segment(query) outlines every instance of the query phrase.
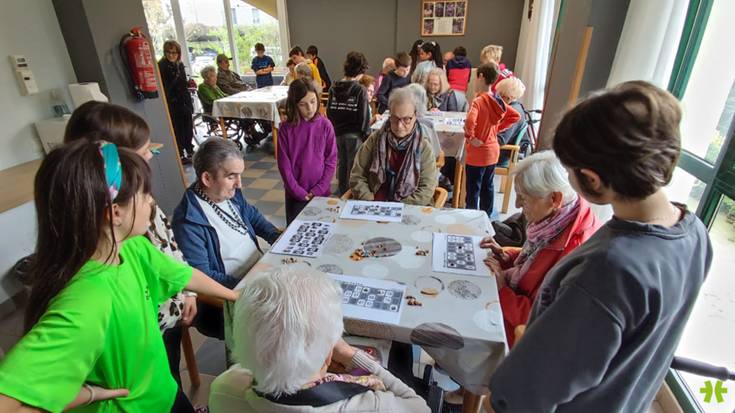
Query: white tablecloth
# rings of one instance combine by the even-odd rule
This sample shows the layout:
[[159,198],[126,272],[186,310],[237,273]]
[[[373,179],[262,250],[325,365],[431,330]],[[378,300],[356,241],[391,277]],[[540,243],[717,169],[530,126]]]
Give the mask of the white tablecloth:
[[288,86],[270,86],[262,88],[243,92],[224,98],[214,100],[212,113],[214,117],[244,118],[251,119],[260,119],[273,122],[273,127],[278,128],[280,121],[280,117],[278,111],[279,104],[285,100],[287,96]]
[[[439,209],[406,205],[402,223],[386,223],[339,219],[339,211],[344,205],[344,201],[330,198],[314,198],[296,219],[334,223],[333,234],[319,258],[305,258],[266,253],[236,288],[242,288],[248,280],[260,273],[287,264],[285,260],[294,258],[322,271],[397,281],[407,286],[406,294],[415,297],[421,302],[421,306],[405,306],[398,325],[384,324],[345,318],[345,328],[349,334],[392,340],[419,345],[437,361],[441,368],[470,391],[480,394],[485,388],[492,373],[505,356],[507,347],[496,282],[488,269],[487,276],[481,277],[434,272],[431,265],[432,233],[439,232],[473,235],[490,235],[493,231],[487,216],[483,211],[452,209]],[[400,243],[400,252],[391,257],[369,258],[356,261],[349,257],[363,242],[376,237],[390,238],[393,247]],[[423,293],[427,288],[436,290],[436,296]],[[428,255],[417,255],[417,249],[428,250]]]

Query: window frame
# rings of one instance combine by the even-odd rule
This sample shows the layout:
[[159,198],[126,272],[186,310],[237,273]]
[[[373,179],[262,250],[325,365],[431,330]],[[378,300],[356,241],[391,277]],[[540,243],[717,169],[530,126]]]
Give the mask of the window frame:
[[[722,148],[714,164],[710,164],[700,157],[685,149],[681,151],[678,167],[705,183],[705,190],[696,213],[709,230],[712,226],[717,212],[724,197],[735,200],[735,142],[733,138],[735,131],[735,118],[728,128]],[[668,87],[669,91],[679,99],[683,99],[700,48],[711,12],[715,0],[690,0],[678,50]],[[685,413],[702,413],[699,403],[690,390],[679,372],[671,369],[665,380]]]

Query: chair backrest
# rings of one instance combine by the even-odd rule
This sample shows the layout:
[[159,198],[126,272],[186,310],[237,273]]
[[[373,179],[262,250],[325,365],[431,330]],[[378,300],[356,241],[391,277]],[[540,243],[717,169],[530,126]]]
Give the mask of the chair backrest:
[[[448,193],[446,189],[439,187],[437,187],[434,192],[433,199],[433,207],[440,208],[444,206],[448,197]],[[348,189],[339,199],[346,200],[352,199],[352,190]]]
[[521,127],[516,135],[511,140],[508,144],[517,145],[519,145],[523,137],[527,133],[528,129],[528,123],[524,122],[524,123]]
[[448,192],[445,188],[437,187],[434,192],[433,199],[433,207],[437,208],[441,208],[444,207],[448,197]]

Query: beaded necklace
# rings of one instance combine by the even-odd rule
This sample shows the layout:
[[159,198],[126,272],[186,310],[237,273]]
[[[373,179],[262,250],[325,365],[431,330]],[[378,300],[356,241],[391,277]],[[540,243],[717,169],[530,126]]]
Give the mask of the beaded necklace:
[[248,234],[248,228],[240,216],[236,211],[232,202],[228,199],[226,202],[232,214],[225,211],[205,194],[198,182],[193,189],[196,195],[209,204],[213,209],[219,218],[231,228],[240,234],[247,236]]

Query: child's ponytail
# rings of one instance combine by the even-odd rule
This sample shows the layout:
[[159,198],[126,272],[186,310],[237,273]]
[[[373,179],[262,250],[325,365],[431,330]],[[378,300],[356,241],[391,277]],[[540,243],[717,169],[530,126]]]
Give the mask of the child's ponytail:
[[[113,234],[111,219],[111,204],[128,205],[138,192],[151,193],[150,170],[145,161],[133,151],[116,147],[112,144],[101,145],[86,139],[81,139],[53,150],[43,161],[36,175],[34,184],[38,234],[34,260],[31,270],[32,289],[25,321],[26,330],[30,330],[38,321],[47,309],[50,301],[61,291],[88,260],[92,257],[105,234],[103,226],[109,225],[108,233]],[[104,140],[104,137],[95,136],[93,140]],[[114,234],[109,242],[115,243]]]

